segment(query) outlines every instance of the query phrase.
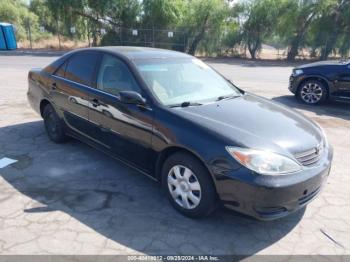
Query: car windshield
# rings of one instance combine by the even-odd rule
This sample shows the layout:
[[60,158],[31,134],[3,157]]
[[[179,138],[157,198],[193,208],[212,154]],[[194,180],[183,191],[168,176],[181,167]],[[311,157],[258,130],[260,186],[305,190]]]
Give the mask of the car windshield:
[[193,105],[200,105],[201,103],[239,96],[241,94],[238,89],[208,66],[200,60],[195,58],[190,58],[160,59],[148,59],[134,61],[143,78],[148,86],[163,104],[169,106],[180,104]]

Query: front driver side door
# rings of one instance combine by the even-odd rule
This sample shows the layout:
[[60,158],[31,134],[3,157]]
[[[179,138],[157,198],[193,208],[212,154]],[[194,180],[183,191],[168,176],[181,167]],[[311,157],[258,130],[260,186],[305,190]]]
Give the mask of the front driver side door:
[[142,90],[126,64],[118,58],[109,54],[104,54],[101,60],[97,75],[95,92],[90,95],[89,118],[90,122],[97,126],[97,130],[95,138],[105,145],[108,149],[120,158],[125,161],[135,165],[146,172],[152,170],[151,159],[154,155],[151,147],[153,116],[153,112],[151,108],[139,107],[138,105],[121,103],[118,93],[121,91],[134,91],[142,94]]
[[349,98],[350,98],[350,64],[346,65],[344,65],[341,72],[338,74],[336,88],[337,86],[337,92],[339,96],[343,96]]

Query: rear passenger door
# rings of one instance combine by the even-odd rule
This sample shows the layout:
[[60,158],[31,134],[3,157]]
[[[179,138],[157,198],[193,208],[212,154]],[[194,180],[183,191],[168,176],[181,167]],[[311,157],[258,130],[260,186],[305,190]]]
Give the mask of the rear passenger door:
[[112,152],[120,158],[135,165],[141,169],[148,171],[150,170],[152,161],[150,161],[154,154],[151,148],[151,144],[153,117],[153,112],[150,106],[146,108],[140,108],[139,105],[122,103],[119,98],[119,91],[134,91],[139,93],[144,96],[143,91],[135,79],[130,69],[126,63],[115,56],[108,54],[104,54],[97,72],[96,87],[96,92],[90,96],[90,105],[89,120],[98,127],[95,138],[97,140],[109,147]]
[[51,86],[52,90],[51,95],[52,99],[56,106],[63,115],[63,118],[66,124],[73,130],[84,136],[92,137],[93,131],[88,121],[89,105],[89,93],[92,88],[92,83],[99,58],[99,53],[92,51],[82,51],[74,54],[65,61],[53,74]]

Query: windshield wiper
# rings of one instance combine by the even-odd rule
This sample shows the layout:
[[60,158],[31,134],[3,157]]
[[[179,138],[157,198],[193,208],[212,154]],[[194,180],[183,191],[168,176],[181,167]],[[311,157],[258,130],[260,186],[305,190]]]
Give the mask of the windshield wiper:
[[175,107],[182,107],[195,106],[199,106],[203,104],[196,102],[192,102],[187,101],[177,104],[170,105],[168,106],[172,108]]
[[235,98],[241,96],[239,95],[235,95],[231,94],[233,95],[227,95],[219,96],[216,101],[218,101],[226,99]]

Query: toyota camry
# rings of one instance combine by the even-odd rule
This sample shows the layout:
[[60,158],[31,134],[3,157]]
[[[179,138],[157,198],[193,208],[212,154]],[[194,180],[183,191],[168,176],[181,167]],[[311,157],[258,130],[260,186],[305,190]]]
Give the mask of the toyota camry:
[[174,208],[186,216],[197,218],[207,216],[220,204],[259,219],[270,220],[285,216],[305,206],[319,193],[329,173],[332,159],[332,150],[321,127],[302,115],[282,105],[247,92],[237,87],[199,59],[180,52],[150,48],[132,47],[102,47],[76,50],[66,54],[43,69],[31,69],[28,75],[28,99],[32,107],[43,117],[46,130],[50,139],[57,143],[65,142],[70,137],[78,139],[110,155],[155,180],[159,181]]

